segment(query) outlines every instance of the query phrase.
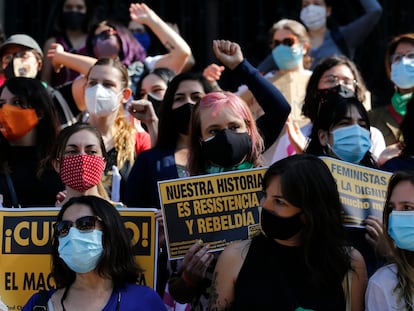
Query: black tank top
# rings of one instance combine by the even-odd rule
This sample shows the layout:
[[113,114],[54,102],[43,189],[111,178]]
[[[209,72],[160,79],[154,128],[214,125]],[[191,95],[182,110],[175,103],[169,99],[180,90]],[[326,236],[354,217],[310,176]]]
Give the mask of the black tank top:
[[309,282],[310,277],[305,265],[304,256],[302,247],[290,247],[281,245],[263,235],[259,235],[253,239],[246,257],[237,279],[235,286],[235,297],[234,304],[235,310],[262,310],[291,311],[298,310],[331,311],[333,310],[338,311],[345,310],[345,301],[342,284],[337,284],[328,288],[317,288]]

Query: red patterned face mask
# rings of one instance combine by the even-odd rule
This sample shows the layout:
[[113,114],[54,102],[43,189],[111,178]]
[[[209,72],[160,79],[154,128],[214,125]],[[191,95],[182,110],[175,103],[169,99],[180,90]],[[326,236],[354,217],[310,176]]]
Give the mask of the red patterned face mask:
[[63,157],[63,158],[60,170],[60,176],[63,183],[67,186],[71,188],[80,192],[84,192],[89,189],[97,185],[100,181],[105,168],[105,164],[104,159],[100,156],[91,155],[83,154],[73,155]]

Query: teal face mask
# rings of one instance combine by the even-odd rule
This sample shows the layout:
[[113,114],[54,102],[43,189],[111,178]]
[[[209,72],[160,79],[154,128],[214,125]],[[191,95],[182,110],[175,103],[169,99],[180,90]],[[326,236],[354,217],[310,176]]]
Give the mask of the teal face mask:
[[348,126],[336,129],[332,132],[333,138],[333,143],[332,150],[341,160],[352,163],[359,163],[371,147],[370,132],[367,130],[356,124],[354,125]]
[[272,55],[275,62],[278,67],[283,70],[287,70],[295,68],[300,65],[301,62],[303,62],[303,51],[302,46],[291,47],[281,44],[272,50]]
[[103,252],[102,239],[102,231],[96,229],[89,232],[81,232],[76,228],[72,227],[67,235],[59,238],[59,245],[58,249],[59,255],[70,269],[78,273],[84,273],[89,272],[95,269],[100,258]]
[[388,225],[388,232],[390,236],[393,240],[395,244],[398,248],[414,252],[414,211],[392,211],[389,216]]

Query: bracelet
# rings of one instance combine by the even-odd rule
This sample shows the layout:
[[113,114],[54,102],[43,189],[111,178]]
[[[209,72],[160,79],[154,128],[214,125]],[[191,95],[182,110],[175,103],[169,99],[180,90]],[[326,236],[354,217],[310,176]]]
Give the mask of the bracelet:
[[187,286],[192,287],[196,286],[195,285],[189,278],[185,272],[184,270],[181,274],[181,278]]

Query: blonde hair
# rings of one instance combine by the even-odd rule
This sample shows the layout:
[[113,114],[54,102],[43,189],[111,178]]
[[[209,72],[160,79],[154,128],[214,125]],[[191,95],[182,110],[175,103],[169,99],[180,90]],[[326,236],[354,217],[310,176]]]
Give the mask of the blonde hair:
[[[112,133],[114,141],[114,146],[117,153],[117,167],[121,169],[128,160],[132,166],[135,159],[135,153],[136,131],[134,126],[127,120],[123,106],[124,105],[120,105],[116,118],[112,126]],[[121,84],[123,88],[128,88],[129,82],[129,77],[127,69],[124,64],[121,63],[119,59],[105,58],[100,58],[89,71],[87,77],[94,66],[105,65],[111,66],[119,70],[121,74]]]
[[309,69],[312,63],[312,59],[309,54],[310,50],[310,39],[307,31],[305,27],[300,23],[294,20],[288,19],[282,19],[277,22],[273,24],[269,31],[270,44],[272,49],[274,48],[273,43],[273,36],[276,31],[284,29],[290,31],[297,39],[300,44],[307,46],[306,53],[303,57],[303,64],[305,69]]
[[112,130],[114,141],[114,146],[117,151],[117,167],[121,168],[125,163],[129,161],[131,165],[134,163],[135,157],[136,130],[136,129],[126,118],[123,106],[121,105],[119,109],[115,120],[113,125]]

